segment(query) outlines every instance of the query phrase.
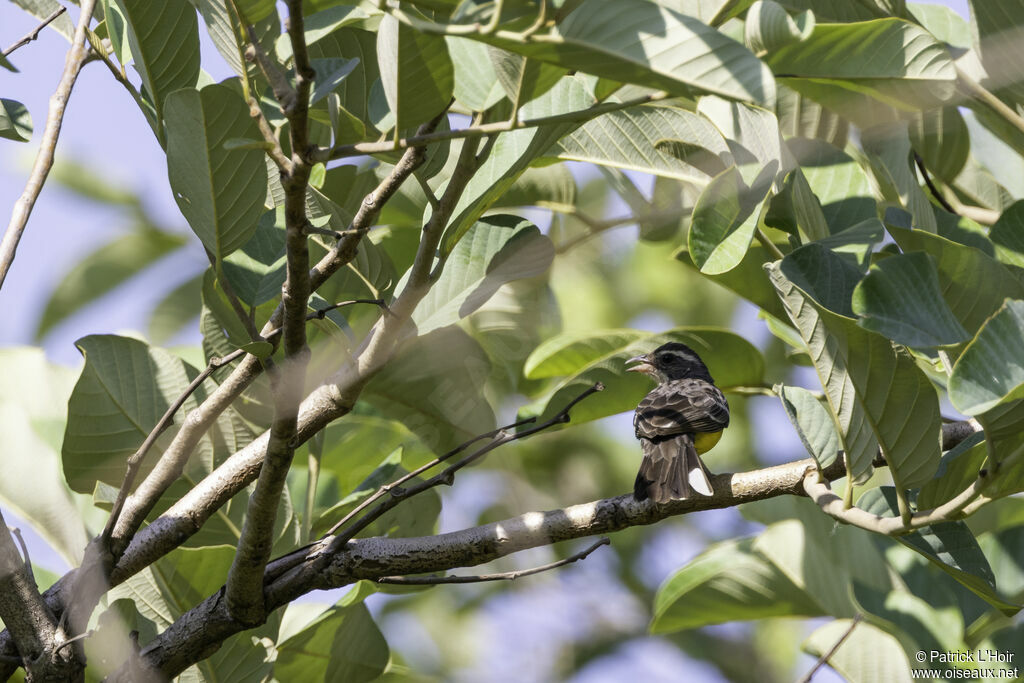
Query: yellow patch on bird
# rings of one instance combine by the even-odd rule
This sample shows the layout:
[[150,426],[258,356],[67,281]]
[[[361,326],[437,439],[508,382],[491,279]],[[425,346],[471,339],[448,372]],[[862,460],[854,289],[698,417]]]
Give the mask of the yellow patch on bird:
[[694,437],[695,449],[699,455],[710,450],[718,443],[722,435],[722,431],[716,432],[697,432]]

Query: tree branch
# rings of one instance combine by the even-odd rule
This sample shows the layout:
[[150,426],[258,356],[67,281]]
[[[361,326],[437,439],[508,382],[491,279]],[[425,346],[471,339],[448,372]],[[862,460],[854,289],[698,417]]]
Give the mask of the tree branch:
[[227,608],[234,617],[246,623],[259,624],[265,619],[265,606],[262,592],[263,574],[273,546],[273,531],[282,492],[297,446],[298,411],[303,397],[310,351],[307,345],[306,316],[311,289],[307,227],[306,199],[311,167],[306,159],[308,147],[308,115],[310,92],[315,74],[310,64],[305,41],[302,0],[288,0],[288,31],[294,55],[296,81],[295,100],[291,103],[279,102],[288,120],[292,153],[291,170],[281,178],[285,193],[286,253],[286,278],[282,293],[283,317],[282,331],[284,359],[280,366],[271,371],[274,414],[264,459],[254,491],[250,498],[236,552],[228,576],[225,593]]
[[39,149],[24,190],[15,204],[10,221],[0,246],[0,289],[3,284],[15,257],[17,248],[33,208],[41,192],[53,163],[55,151],[68,99],[87,56],[86,39],[87,30],[97,0],[81,0],[81,12],[71,46],[66,56],[65,65],[58,87],[50,100],[47,119]]
[[399,585],[425,585],[474,583],[505,580],[514,580],[564,566],[584,559],[601,546],[610,545],[611,541],[607,536],[599,540],[584,550],[561,560],[528,569],[498,573],[469,576],[387,576],[378,578],[376,583]]
[[55,10],[47,17],[35,28],[15,43],[3,51],[3,56],[7,57],[16,50],[36,40],[42,30],[65,12],[66,8],[62,6]]
[[311,155],[311,160],[321,162],[354,156],[384,153],[399,149],[423,146],[440,141],[467,138],[477,138],[509,131],[536,127],[549,124],[588,120],[602,114],[667,99],[669,95],[664,92],[657,92],[621,102],[603,102],[581,110],[520,121],[503,121],[474,125],[468,128],[443,131],[378,142],[367,142],[342,145],[327,149],[317,149]]

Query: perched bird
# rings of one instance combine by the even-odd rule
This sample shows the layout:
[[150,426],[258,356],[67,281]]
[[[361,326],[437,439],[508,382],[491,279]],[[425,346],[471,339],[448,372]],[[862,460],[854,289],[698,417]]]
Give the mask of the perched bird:
[[637,406],[634,419],[635,434],[641,443],[643,458],[634,486],[634,496],[638,501],[650,498],[659,503],[692,497],[694,493],[709,496],[713,493],[706,469],[699,456],[717,444],[730,419],[728,402],[722,392],[716,387],[707,367],[695,351],[682,343],[668,342],[650,353],[629,359],[626,364],[637,363],[626,369],[650,375],[658,384]]

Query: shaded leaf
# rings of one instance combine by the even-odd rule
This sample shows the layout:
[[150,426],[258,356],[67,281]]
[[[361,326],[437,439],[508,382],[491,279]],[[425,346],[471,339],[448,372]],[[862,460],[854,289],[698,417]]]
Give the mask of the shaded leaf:
[[450,104],[454,86],[454,68],[443,38],[422,33],[402,24],[389,13],[382,18],[378,33],[377,54],[385,96],[389,107],[395,117],[394,128],[403,131],[431,119],[440,113]]
[[[869,683],[873,681],[884,680],[894,683],[909,683],[911,679],[909,674],[910,664],[898,640],[872,624],[863,622],[856,625],[839,647],[829,657],[829,664],[851,683]],[[837,619],[814,631],[803,644],[803,650],[819,658],[829,652],[851,628],[852,622],[848,619]]]
[[978,415],[992,409],[997,405],[1024,398],[1024,350],[1020,341],[1024,336],[1024,300],[1007,300],[999,311],[988,320],[960,356],[955,365],[949,383],[949,396],[954,406],[965,415]]
[[809,391],[800,387],[782,386],[776,389],[783,406],[801,441],[822,470],[830,466],[839,455],[840,444],[833,419],[827,408]]
[[334,605],[309,625],[277,646],[277,658],[273,666],[274,676],[280,680],[315,680],[327,683],[361,683],[375,680],[384,670],[390,658],[388,645],[365,605],[360,602],[349,606]]
[[21,142],[26,142],[31,139],[33,128],[31,116],[27,108],[21,103],[12,99],[0,98],[0,138]]

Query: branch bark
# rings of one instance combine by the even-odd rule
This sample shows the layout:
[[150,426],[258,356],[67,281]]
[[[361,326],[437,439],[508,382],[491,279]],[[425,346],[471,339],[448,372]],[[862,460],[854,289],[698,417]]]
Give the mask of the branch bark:
[[64,70],[56,91],[50,99],[48,115],[40,146],[23,193],[15,204],[10,221],[0,246],[0,290],[14,260],[19,242],[53,163],[55,150],[68,100],[73,87],[89,53],[86,43],[88,26],[97,0],[82,0],[80,16],[72,42],[66,57]]

